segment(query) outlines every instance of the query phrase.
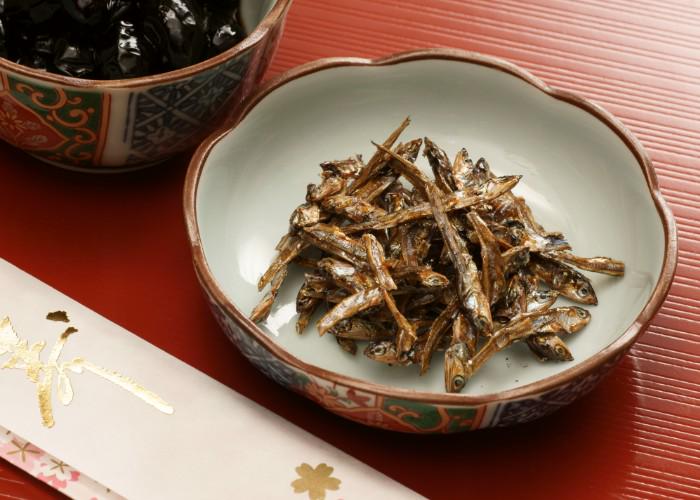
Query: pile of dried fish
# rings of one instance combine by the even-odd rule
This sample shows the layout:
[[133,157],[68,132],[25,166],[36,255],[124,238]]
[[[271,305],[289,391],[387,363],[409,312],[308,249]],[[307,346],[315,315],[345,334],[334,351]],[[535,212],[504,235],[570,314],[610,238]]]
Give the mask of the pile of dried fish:
[[[271,287],[250,318],[257,323],[267,318],[291,262],[308,269],[297,297],[297,331],[302,334],[317,308],[328,308],[317,324],[319,334],[333,333],[342,349],[355,355],[358,341],[369,341],[364,355],[379,362],[402,365],[419,364],[421,374],[427,371],[434,351],[444,349],[445,390],[459,392],[470,377],[495,353],[523,339],[539,360],[573,360],[572,355],[561,337],[581,330],[590,320],[590,312],[577,306],[552,307],[559,296],[584,304],[598,304],[590,280],[572,267],[622,277],[625,264],[606,257],[583,258],[573,254],[562,233],[544,231],[523,199],[510,192],[521,176],[495,176],[483,158],[473,163],[466,149],[460,150],[452,163],[444,151],[429,139],[417,139],[393,146],[409,123],[407,118],[364,165],[361,156],[321,164],[321,183],[308,185],[305,203],[296,208],[290,217],[290,227],[277,246],[278,256],[259,281],[258,288]],[[431,180],[414,164],[422,146],[435,177]]]

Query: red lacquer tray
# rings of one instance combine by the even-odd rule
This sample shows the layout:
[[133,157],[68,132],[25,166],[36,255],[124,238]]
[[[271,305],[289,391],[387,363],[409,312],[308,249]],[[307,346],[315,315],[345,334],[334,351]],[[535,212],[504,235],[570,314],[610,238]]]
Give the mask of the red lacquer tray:
[[[688,497],[700,495],[700,117],[700,5],[693,1],[627,0],[554,1],[480,0],[295,0],[271,75],[315,58],[352,55],[370,57],[426,46],[456,47],[506,58],[526,68],[550,84],[588,96],[618,116],[645,145],[654,162],[664,196],[673,209],[678,224],[680,253],[676,277],[667,301],[643,337],[608,378],[588,396],[545,419],[519,427],[447,436],[414,436],[389,433],[350,423],[279,387],[248,364],[217,328],[197,285],[185,236],[181,206],[182,184],[188,157],[183,157],[155,169],[122,176],[99,177],[74,174],[47,167],[9,147],[0,144],[0,255],[107,317],[429,498],[500,497],[510,494],[513,498]],[[58,494],[5,463],[0,463],[0,498],[52,498]]]

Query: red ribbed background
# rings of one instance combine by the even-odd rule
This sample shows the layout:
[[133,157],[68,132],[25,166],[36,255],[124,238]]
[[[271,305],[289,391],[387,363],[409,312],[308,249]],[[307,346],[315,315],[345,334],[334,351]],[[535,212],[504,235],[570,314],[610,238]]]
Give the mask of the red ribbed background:
[[[187,157],[160,168],[131,175],[105,178],[71,174],[48,167],[0,144],[0,255],[122,325],[283,416],[430,498],[533,498],[670,497],[700,497],[700,123],[700,2],[691,0],[611,0],[565,1],[543,0],[295,0],[283,42],[270,75],[307,61],[326,56],[375,56],[426,46],[457,47],[506,58],[528,69],[548,83],[590,97],[614,113],[641,139],[654,161],[665,198],[670,202],[679,226],[680,255],[677,275],[666,303],[646,333],[608,379],[589,396],[544,420],[514,428],[450,436],[414,436],[390,434],[349,423],[278,387],[254,370],[219,332],[204,303],[193,274],[181,214],[181,192]],[[44,499],[56,493],[3,462],[0,466],[0,498]]]

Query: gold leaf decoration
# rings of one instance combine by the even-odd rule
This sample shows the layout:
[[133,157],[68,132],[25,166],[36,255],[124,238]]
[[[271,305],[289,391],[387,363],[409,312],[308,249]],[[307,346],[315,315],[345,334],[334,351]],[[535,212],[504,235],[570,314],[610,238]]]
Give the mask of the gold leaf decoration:
[[69,323],[70,321],[66,312],[67,311],[52,311],[54,312],[49,312],[46,317],[46,319],[52,321]]
[[340,480],[331,476],[334,469],[323,462],[314,468],[307,463],[303,463],[295,469],[297,473],[300,477],[291,483],[295,493],[301,493],[308,492],[308,496],[310,500],[325,500],[327,490],[335,491],[339,489],[342,480]]
[[[75,396],[69,374],[81,374],[87,371],[118,386],[164,413],[172,414],[175,410],[165,401],[133,380],[115,371],[100,367],[80,357],[66,362],[59,362],[63,348],[70,337],[79,331],[75,327],[69,326],[60,335],[50,352],[47,362],[41,362],[41,354],[46,345],[43,341],[32,344],[18,337],[8,316],[0,321],[0,356],[9,356],[0,369],[15,369],[25,371],[27,378],[36,385],[39,407],[43,425],[50,428],[55,425],[52,406],[52,391],[54,384],[54,375],[57,379],[56,391],[58,399],[63,405],[69,405]],[[68,318],[64,310],[47,314],[47,320],[51,316]],[[63,321],[61,318],[53,321]],[[56,315],[61,312],[64,316]]]

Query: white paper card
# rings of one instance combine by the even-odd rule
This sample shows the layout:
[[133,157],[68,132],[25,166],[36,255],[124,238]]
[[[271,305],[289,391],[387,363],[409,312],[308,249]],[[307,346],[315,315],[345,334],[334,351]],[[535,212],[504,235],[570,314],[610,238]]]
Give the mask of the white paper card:
[[[0,333],[0,374],[0,425],[129,499],[184,499],[265,498],[389,499],[420,498],[415,493],[150,344],[6,262],[0,261],[0,318],[9,317],[20,343],[8,339],[8,327]],[[174,409],[170,415],[154,407],[151,395],[132,391],[135,382]],[[51,412],[40,411],[38,392],[51,394]],[[51,311],[66,311],[71,322],[49,321],[45,316]],[[62,350],[53,348],[70,325],[79,331],[63,335]],[[54,417],[54,426],[48,429],[42,422],[42,415]],[[54,374],[47,386],[46,373]],[[133,381],[117,377],[117,372]],[[36,346],[42,340],[46,347]]]

